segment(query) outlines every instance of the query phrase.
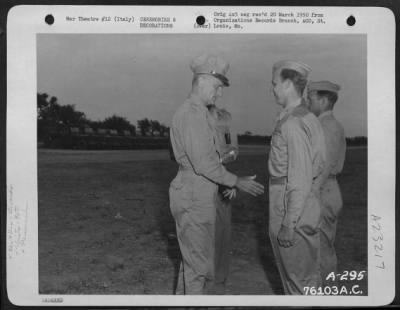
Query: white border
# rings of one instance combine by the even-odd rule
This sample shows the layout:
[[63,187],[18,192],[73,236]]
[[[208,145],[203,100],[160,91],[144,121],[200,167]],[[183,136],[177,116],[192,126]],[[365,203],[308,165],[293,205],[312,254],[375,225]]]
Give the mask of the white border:
[[[7,232],[10,228],[11,216],[18,216],[21,227],[20,247],[24,252],[7,258],[7,291],[10,301],[16,305],[87,306],[157,306],[161,305],[178,306],[190,305],[211,306],[243,305],[250,306],[282,305],[293,306],[343,305],[372,306],[387,304],[393,300],[395,293],[395,213],[395,22],[393,12],[384,8],[340,7],[317,7],[318,11],[324,13],[326,24],[316,25],[302,24],[294,26],[290,24],[271,25],[259,24],[248,25],[239,33],[282,33],[367,34],[368,70],[368,223],[369,237],[368,296],[240,296],[100,295],[69,295],[51,296],[38,294],[38,275],[37,156],[36,133],[36,33],[233,33],[235,30],[213,29],[193,29],[194,22],[197,15],[211,16],[216,11],[256,12],[270,9],[295,12],[312,11],[316,7],[209,7],[123,6],[117,7],[85,6],[18,6],[11,9],[8,16],[7,33],[7,219]],[[127,16],[169,16],[178,17],[173,29],[139,29],[137,24],[113,23],[106,24],[94,23],[73,23],[65,21],[65,16],[88,15],[92,16],[119,15]],[[385,265],[387,269],[374,268],[376,260],[372,239],[374,231],[372,227],[371,214],[381,215]],[[48,297],[63,297],[63,303],[43,303],[42,299]],[[55,17],[56,22],[51,27],[44,23],[44,16],[50,13]],[[357,20],[356,26],[350,27],[344,22],[349,15],[354,15]],[[7,250],[14,236],[7,234]]]

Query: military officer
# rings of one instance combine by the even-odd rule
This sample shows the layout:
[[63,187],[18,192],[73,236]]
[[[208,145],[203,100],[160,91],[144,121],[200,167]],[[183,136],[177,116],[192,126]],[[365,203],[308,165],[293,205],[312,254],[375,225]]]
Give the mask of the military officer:
[[[215,249],[215,285],[213,291],[214,294],[224,294],[229,275],[231,262],[231,199],[236,196],[236,189],[227,187],[219,184],[216,202]],[[217,151],[220,155],[220,161],[225,164],[235,160],[238,155],[238,145],[237,136],[234,132],[231,125],[232,120],[232,116],[227,110],[218,108],[214,105],[208,107],[211,115],[214,120],[214,126],[216,133],[216,143]]]
[[321,251],[320,255],[321,259],[321,274],[323,285],[333,284],[331,280],[326,281],[328,275],[333,271],[336,275],[337,262],[337,258],[334,244],[336,235],[336,228],[339,214],[343,204],[341,193],[336,177],[342,170],[344,164],[346,148],[346,143],[344,129],[342,125],[337,121],[333,113],[333,109],[338,99],[338,94],[340,86],[328,81],[320,81],[316,82],[311,82],[308,87],[308,94],[310,109],[319,119],[325,135],[327,164],[321,186],[321,196],[322,208],[320,232]]
[[184,104],[179,107],[173,117],[170,133],[171,142],[175,158],[179,166],[178,174],[171,183],[169,191],[171,212],[176,222],[177,236],[182,256],[182,261],[178,277],[177,294],[206,294],[209,287],[213,285],[214,275],[215,232],[216,212],[217,184],[235,187],[256,196],[263,193],[264,187],[249,177],[239,177],[227,171],[222,164],[215,145],[215,133],[210,115],[206,106],[214,103],[221,94],[223,86],[229,86],[229,82],[226,76],[229,66],[227,62],[218,56],[204,55],[195,59],[190,66],[193,72],[192,89]]
[[307,79],[311,69],[308,65],[293,61],[280,61],[273,66],[272,92],[277,103],[283,107],[272,135],[268,164],[270,177],[269,184],[269,232],[273,250],[282,281],[285,294],[305,294],[304,287],[318,287],[321,283],[319,268],[319,247],[320,203],[313,184],[322,173],[324,162],[324,144],[322,128],[317,118],[308,109],[305,101],[302,96],[307,84]]

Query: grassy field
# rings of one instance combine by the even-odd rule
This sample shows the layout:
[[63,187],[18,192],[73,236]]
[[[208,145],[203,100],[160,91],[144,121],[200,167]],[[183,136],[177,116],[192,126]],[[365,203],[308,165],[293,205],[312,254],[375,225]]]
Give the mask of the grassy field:
[[[175,237],[175,225],[169,209],[168,187],[177,170],[176,163],[169,161],[168,151],[64,151],[38,150],[39,228],[39,289],[41,294],[172,294],[179,261],[179,248]],[[267,194],[255,198],[242,193],[233,201],[233,259],[228,294],[282,294],[282,289],[268,237],[268,199]],[[344,171],[339,180],[343,193],[344,207],[340,216],[337,235],[338,271],[367,270],[367,152],[366,148],[348,149]],[[256,175],[259,181],[266,184],[268,177],[266,166],[267,162],[267,148],[245,146],[238,160],[229,166],[230,170],[241,175]],[[349,287],[355,283],[367,294],[367,277],[362,281],[340,283]]]

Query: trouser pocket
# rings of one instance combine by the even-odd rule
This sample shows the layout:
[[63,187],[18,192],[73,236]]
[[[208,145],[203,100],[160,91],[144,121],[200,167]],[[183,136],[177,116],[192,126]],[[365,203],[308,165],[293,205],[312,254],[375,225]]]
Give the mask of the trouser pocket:
[[191,179],[183,179],[179,172],[176,177],[171,183],[169,189],[170,206],[171,212],[175,219],[184,211],[189,208],[193,200]]
[[312,192],[308,196],[305,203],[303,212],[299,219],[297,226],[297,229],[302,229],[307,233],[312,234],[316,233],[319,229],[320,224],[321,220],[321,206],[320,202]]

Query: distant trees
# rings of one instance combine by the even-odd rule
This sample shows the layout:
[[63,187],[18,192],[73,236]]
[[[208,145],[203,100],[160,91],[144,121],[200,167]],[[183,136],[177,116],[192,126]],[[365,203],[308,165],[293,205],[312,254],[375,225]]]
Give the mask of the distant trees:
[[170,128],[162,124],[161,123],[160,131],[161,135],[165,135],[168,134],[169,136],[169,132]]
[[57,98],[53,96],[49,98],[49,95],[45,93],[41,94],[37,94],[38,110],[38,122],[48,122],[56,124],[62,124],[67,125],[73,123],[87,123],[88,121],[84,113],[75,110],[75,105],[60,105]]
[[[37,111],[38,139],[42,140],[53,131],[57,131],[58,127],[69,126],[90,127],[96,130],[100,128],[107,129],[114,129],[120,132],[128,129],[132,134],[136,134],[136,126],[132,125],[126,118],[115,114],[102,120],[94,121],[88,119],[83,111],[77,111],[75,105],[71,104],[63,105],[59,105],[57,97],[48,95],[47,93],[37,93]],[[137,127],[142,136],[150,135],[155,136],[159,135],[164,136],[169,133],[169,127],[156,120],[152,120],[145,118],[137,121]],[[249,131],[245,131],[243,135],[238,135],[238,140],[239,144],[257,144],[268,145],[271,140],[271,136],[254,135]],[[366,146],[368,142],[366,136],[346,137],[347,146]]]
[[151,125],[150,120],[146,118],[142,119],[137,121],[138,127],[140,131],[142,136],[145,136],[146,132],[149,132]]
[[153,136],[155,132],[156,132],[160,133],[161,127],[161,125],[159,121],[155,120],[151,120],[150,123],[151,133]]
[[146,118],[145,118],[138,121],[138,127],[140,131],[142,136],[144,136],[148,133],[152,135],[152,136],[156,135],[156,133],[160,135],[163,135],[169,131],[169,129],[170,128],[156,120],[150,120]]
[[[88,119],[84,112],[77,111],[75,105],[71,104],[63,105],[59,105],[57,97],[48,95],[47,93],[37,93],[37,109],[38,131],[38,139],[41,140],[52,131],[57,131],[57,127],[67,126],[90,127],[96,130],[101,128],[106,129],[114,129],[121,133],[125,130],[129,130],[132,134],[136,134],[136,126],[131,124],[126,118],[116,115],[115,114],[102,120],[94,121]],[[152,120],[145,118],[137,121],[137,127],[143,136],[147,134],[152,136],[159,135],[165,135],[169,130],[170,128],[156,120]]]
[[[245,133],[246,134],[238,135],[238,143],[241,144],[245,144],[264,145],[269,145],[271,141],[271,136],[265,135],[267,136],[259,135],[249,135]],[[354,137],[348,137],[346,138],[346,142],[347,146],[367,146],[368,142],[368,138],[364,136],[356,136]]]
[[75,109],[75,105],[61,105],[58,110],[59,114],[59,119],[61,124],[68,125],[76,123],[87,123],[89,122],[86,117],[86,115],[82,112],[76,111]]
[[110,129],[115,129],[121,132],[125,130],[128,130],[134,133],[136,128],[124,117],[116,116],[118,115],[113,115],[113,116],[106,118],[104,121],[100,122],[103,128]]
[[248,131],[247,130],[244,134],[240,135],[238,135],[238,143],[241,144],[246,144],[263,145],[267,145],[269,144],[271,140],[271,136],[255,135]]
[[45,93],[37,94],[37,108],[38,130],[38,137],[41,141],[51,130],[56,130],[57,126],[67,125],[74,124],[87,124],[89,121],[84,113],[76,110],[74,105],[59,105],[57,97],[52,96],[52,97]]

